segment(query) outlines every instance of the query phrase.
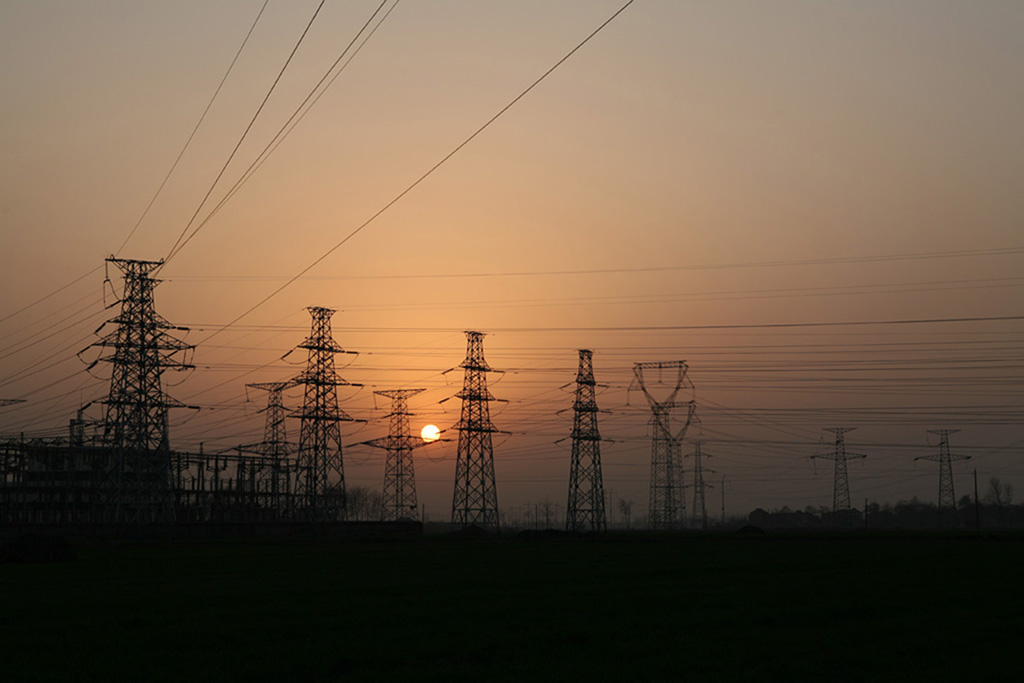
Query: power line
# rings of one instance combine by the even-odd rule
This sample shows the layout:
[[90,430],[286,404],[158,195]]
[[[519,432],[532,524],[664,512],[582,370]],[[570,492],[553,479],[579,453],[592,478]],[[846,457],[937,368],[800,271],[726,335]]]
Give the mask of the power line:
[[627,2],[532,83],[440,160],[396,196],[347,235],[291,278],[237,317],[202,341],[207,341],[246,317],[295,282],[362,231],[424,181],[483,132],[579,50],[635,1],[629,0]]
[[[752,268],[795,267],[852,263],[873,263],[877,262],[923,260],[1024,254],[1024,245],[1002,248],[863,256],[818,258],[813,259],[761,261],[718,264],[696,264],[623,268],[531,271],[425,274],[332,275],[316,276],[310,279],[330,280],[397,279],[442,279],[543,276],[623,274],[645,272],[703,271]],[[174,279],[195,281],[216,280],[277,280],[286,279],[290,276],[264,276],[196,276]]]
[[11,318],[32,308],[40,303],[49,299],[79,282],[103,269],[103,266],[97,266],[86,273],[78,277],[44,296],[1,318],[0,318],[1,323]]
[[396,7],[398,0],[392,6],[369,32],[344,63],[334,74],[322,89],[320,87],[349,52],[388,1],[383,0],[366,22],[360,29],[335,61],[328,69],[270,141],[206,217],[199,223],[188,237],[177,246],[168,257],[174,256],[183,249],[255,173],[319,100],[326,91],[340,75]]
[[[119,255],[135,233],[171,176],[206,116],[247,42],[269,1],[265,1],[229,67],[196,125],[161,184],[138,220],[115,253]],[[104,266],[98,266],[46,295],[1,318],[0,323],[31,308],[65,290],[101,270]]]
[[[636,325],[632,326],[526,327],[489,327],[490,333],[605,332],[658,332],[711,330],[790,329],[858,326],[919,325],[964,323],[1024,321],[1024,316],[980,316],[976,317],[965,317],[818,322],[762,323],[710,324],[704,325]],[[458,328],[434,327],[389,327],[352,326],[345,329],[349,332],[430,333],[455,333]],[[282,290],[287,284],[269,295],[260,302],[230,322],[221,326],[196,324],[191,329],[202,330],[207,327],[218,327],[204,342],[233,326]],[[301,277],[301,273],[291,280],[288,285]],[[316,263],[307,268],[312,268]]]
[[212,96],[173,163],[139,218],[125,239],[115,252],[115,256],[121,252],[131,239],[151,209],[177,167],[198,131],[219,94],[264,12],[270,0],[265,0],[256,17],[244,38]]
[[249,133],[291,62],[294,56],[303,42],[324,4],[326,0],[321,0],[295,45],[267,92],[252,118],[202,200],[189,221],[163,260],[165,263],[176,254],[179,246],[205,204]]

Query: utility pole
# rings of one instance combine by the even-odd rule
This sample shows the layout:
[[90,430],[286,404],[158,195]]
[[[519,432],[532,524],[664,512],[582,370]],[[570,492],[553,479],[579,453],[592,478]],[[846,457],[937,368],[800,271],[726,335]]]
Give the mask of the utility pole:
[[103,324],[115,327],[91,346],[109,349],[108,355],[101,355],[89,368],[100,362],[111,363],[112,369],[108,397],[100,402],[106,405],[103,426],[103,442],[113,456],[109,506],[106,517],[114,522],[145,523],[174,521],[174,511],[167,410],[185,405],[164,393],[162,379],[164,370],[187,370],[195,366],[175,357],[191,351],[195,348],[171,335],[170,331],[188,331],[173,325],[155,312],[154,289],[159,282],[152,275],[163,265],[162,261],[127,260],[110,257],[105,262],[122,270],[124,278],[119,315]]
[[295,492],[300,515],[309,521],[337,521],[346,519],[346,498],[340,422],[355,420],[338,407],[337,386],[362,386],[344,381],[336,374],[334,356],[341,353],[354,353],[343,350],[333,338],[330,321],[335,311],[325,307],[308,307],[312,319],[310,335],[297,347],[308,350],[306,370],[295,378],[294,383],[305,387],[303,407],[292,412],[290,416],[300,418],[300,437],[296,465]]
[[975,530],[980,532],[980,513],[977,478],[977,470],[976,467],[973,471],[974,489],[975,526]]
[[476,526],[495,533],[499,528],[497,497],[494,467],[492,436],[497,431],[489,417],[489,402],[497,399],[487,389],[486,373],[493,371],[485,360],[483,350],[483,332],[467,331],[467,355],[460,367],[464,369],[464,387],[455,397],[462,399],[461,416],[456,428],[459,433],[451,522],[463,528]]
[[615,494],[613,489],[608,489],[605,498],[606,509],[608,517],[608,522],[613,528],[615,524],[615,511],[616,507],[615,498]]
[[825,431],[835,434],[835,444],[833,453],[810,456],[812,459],[819,458],[834,460],[833,518],[832,523],[833,527],[849,527],[852,523],[852,516],[847,468],[847,460],[865,458],[864,454],[857,454],[847,453],[845,449],[844,434],[853,430],[855,428],[836,428],[825,428]]
[[[683,361],[634,363],[634,377],[629,390],[640,390],[645,397],[651,410],[652,446],[649,504],[649,525],[651,529],[674,529],[686,526],[686,510],[681,466],[681,442],[693,418],[695,407],[695,400],[681,401],[676,399],[684,387],[693,388],[687,377],[687,364]],[[661,375],[667,371],[674,375],[672,387],[665,399],[658,400],[651,394],[648,377],[644,374],[655,370]],[[687,411],[684,423],[678,428],[673,425],[673,412],[683,407]]]
[[600,455],[601,438],[598,428],[597,416],[598,410],[595,393],[595,383],[592,362],[592,351],[580,349],[579,354],[579,365],[576,380],[576,389],[573,407],[574,415],[568,497],[566,520],[566,530],[572,532],[588,532],[603,533],[607,530],[606,513]]
[[954,529],[956,524],[956,503],[952,471],[952,462],[956,460],[966,460],[971,456],[951,455],[949,445],[949,435],[959,432],[961,430],[928,430],[928,433],[938,435],[940,439],[938,455],[918,456],[915,460],[922,460],[938,461],[939,467],[938,514],[940,527]]
[[386,456],[381,515],[381,521],[396,521],[404,519],[416,519],[417,501],[414,467],[412,452],[416,448],[428,445],[426,441],[410,434],[409,418],[412,414],[407,411],[408,398],[421,393],[423,388],[374,391],[375,394],[391,399],[392,403],[391,412],[388,416],[390,422],[389,433],[387,437],[364,442],[368,446],[386,449]]
[[723,475],[721,482],[721,522],[724,530],[726,523],[726,516],[725,493],[725,476]]

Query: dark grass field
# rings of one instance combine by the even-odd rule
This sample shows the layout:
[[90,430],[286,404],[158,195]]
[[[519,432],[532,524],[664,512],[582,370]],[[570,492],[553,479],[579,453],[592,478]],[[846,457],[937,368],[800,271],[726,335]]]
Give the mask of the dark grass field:
[[75,545],[79,559],[65,563],[0,565],[0,681],[409,681],[619,680],[624,681],[819,681],[1024,679],[1024,539],[1020,536],[700,536],[660,537],[614,536],[603,540],[426,537],[402,540],[237,540]]

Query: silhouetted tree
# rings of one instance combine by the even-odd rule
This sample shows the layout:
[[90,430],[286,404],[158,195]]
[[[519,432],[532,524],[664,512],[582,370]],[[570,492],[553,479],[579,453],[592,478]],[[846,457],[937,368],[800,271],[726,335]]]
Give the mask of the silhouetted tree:
[[995,507],[997,515],[999,527],[1004,527],[1006,523],[1004,512],[1004,508],[1008,507],[1012,504],[1013,492],[1012,484],[1007,483],[1003,484],[998,476],[989,478],[989,487],[984,499],[985,503]]
[[1000,507],[1011,505],[1013,497],[1013,488],[1011,483],[1002,484],[1000,477],[991,477],[989,480],[989,489],[985,496],[985,502]]
[[364,486],[352,486],[347,488],[346,497],[347,519],[351,521],[376,521],[380,519],[382,502],[382,493]]
[[630,520],[633,501],[624,499],[620,499],[618,505],[619,509],[623,516],[625,521],[626,529],[630,529]]
[[545,499],[540,505],[540,510],[544,520],[544,525],[546,529],[552,528],[551,519],[554,506],[549,500]]

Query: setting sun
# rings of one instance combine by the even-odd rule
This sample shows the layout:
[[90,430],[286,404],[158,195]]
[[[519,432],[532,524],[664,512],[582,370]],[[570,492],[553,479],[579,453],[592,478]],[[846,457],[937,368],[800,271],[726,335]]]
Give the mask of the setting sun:
[[428,424],[421,429],[421,438],[426,442],[433,442],[438,440],[440,436],[440,430],[436,425]]

